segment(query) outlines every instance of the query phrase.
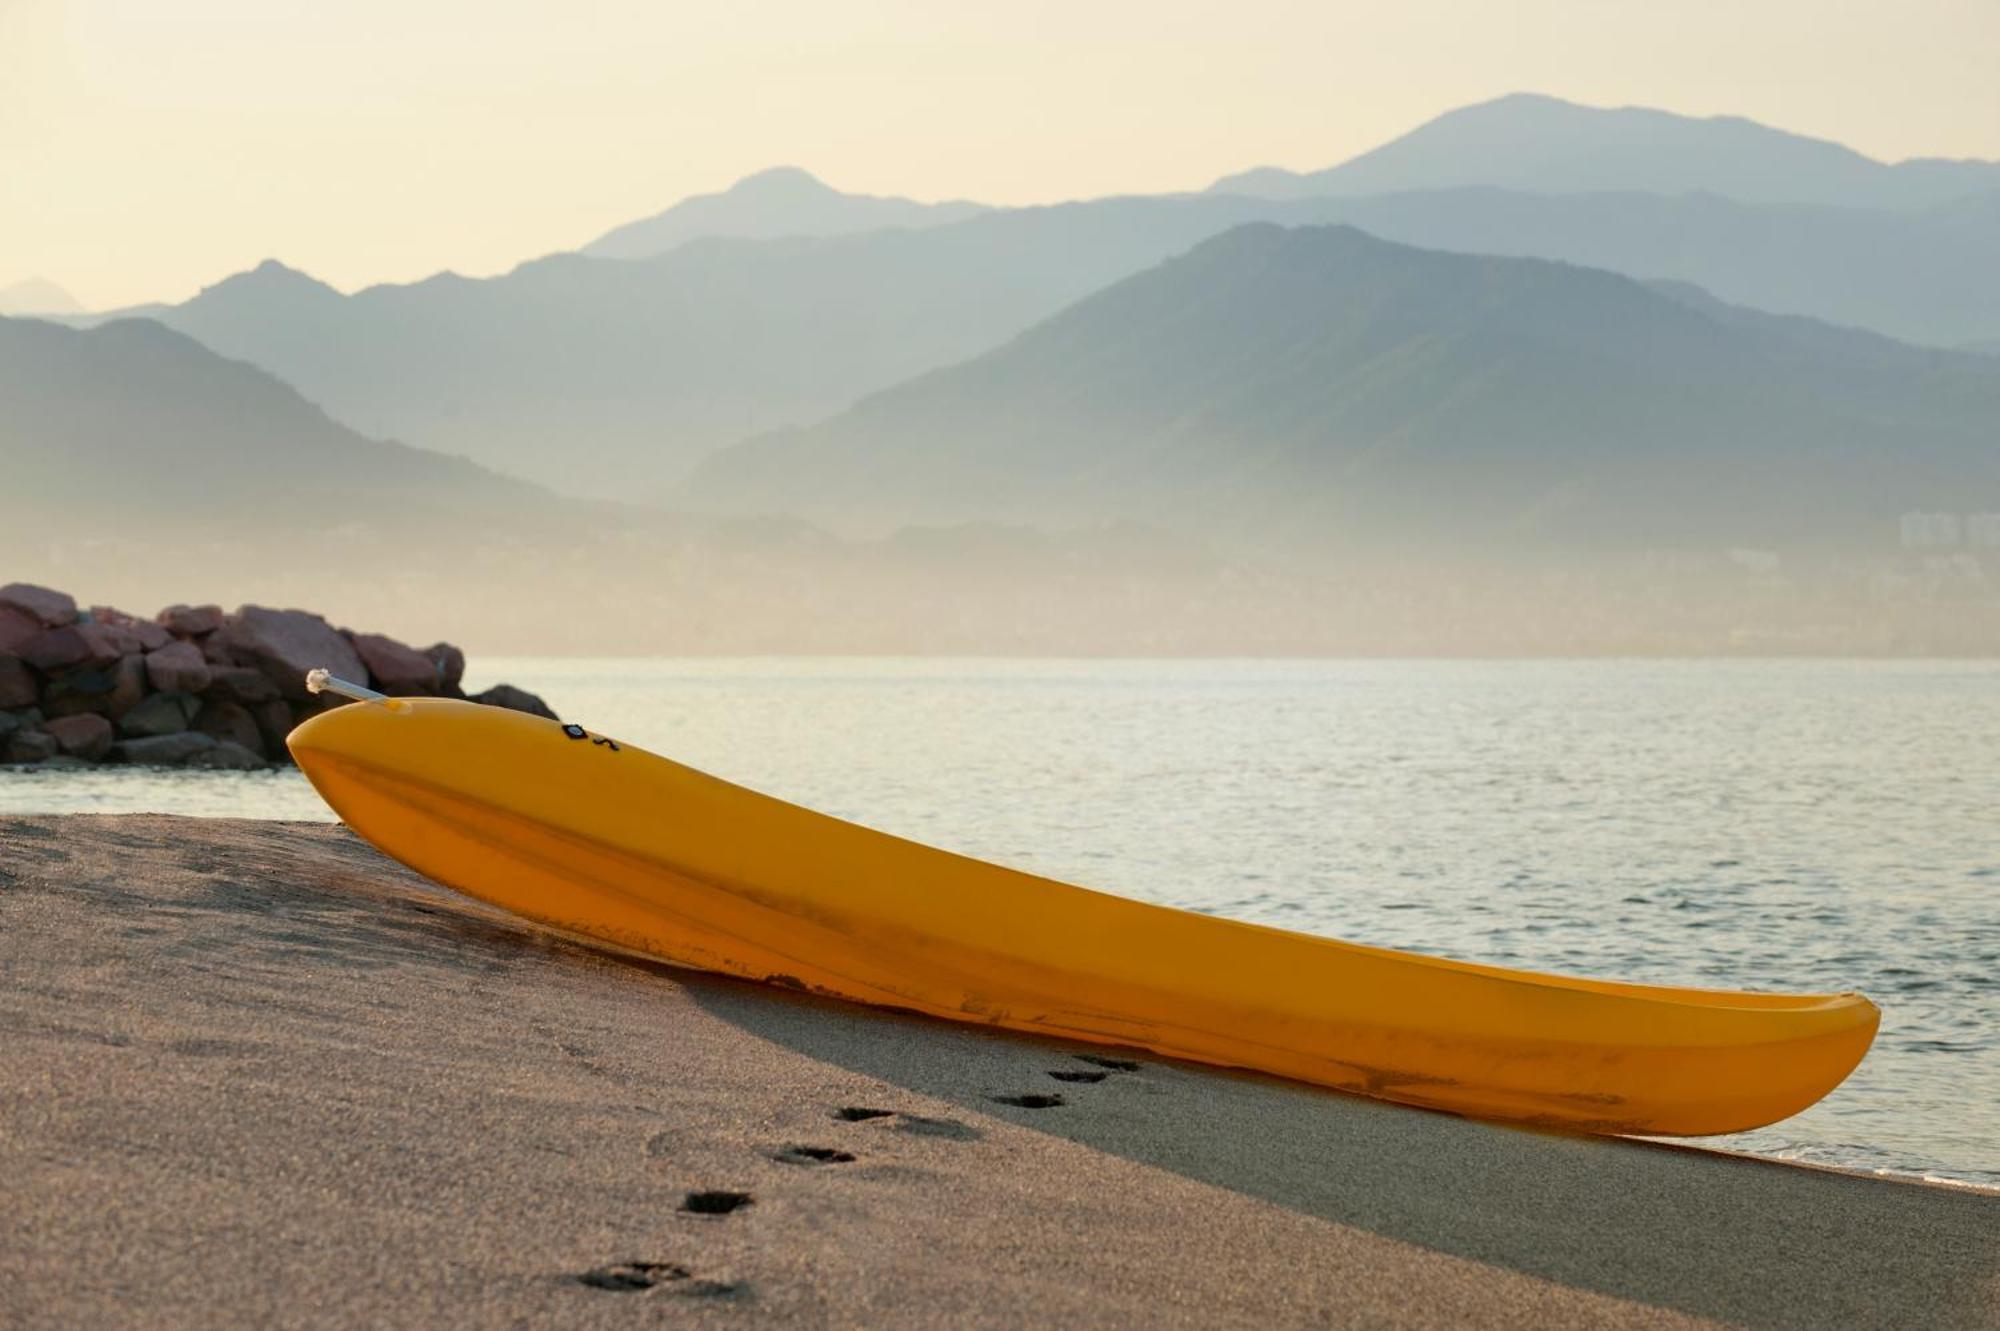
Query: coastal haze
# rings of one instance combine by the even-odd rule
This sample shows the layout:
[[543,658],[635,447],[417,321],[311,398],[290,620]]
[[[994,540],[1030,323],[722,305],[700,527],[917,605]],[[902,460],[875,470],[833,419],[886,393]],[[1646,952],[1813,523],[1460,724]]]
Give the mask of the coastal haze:
[[13,575],[142,606],[197,596],[303,602],[408,633],[442,631],[485,650],[668,653],[799,651],[1089,654],[1984,653],[2000,648],[2000,356],[2000,164],[1930,159],[1885,163],[1839,145],[1755,123],[1515,94],[1452,110],[1326,170],[1245,169],[1192,192],[1013,207],[846,193],[795,166],[774,167],[487,279],[451,274],[346,292],[270,258],[177,303],[84,313],[42,277],[8,287],[0,453],[11,491],[0,551]]

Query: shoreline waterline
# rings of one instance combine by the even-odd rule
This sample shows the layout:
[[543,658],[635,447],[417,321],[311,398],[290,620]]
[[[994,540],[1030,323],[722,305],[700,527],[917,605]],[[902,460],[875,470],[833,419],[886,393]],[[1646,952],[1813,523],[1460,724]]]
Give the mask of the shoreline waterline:
[[[2000,757],[2000,670],[1950,662],[1143,662],[826,659],[583,660],[487,660],[482,668],[541,690],[562,715],[754,788],[903,836],[1118,894],[1365,943],[1532,970],[1714,988],[1868,993],[1885,1013],[1876,1045],[1849,1082],[1802,1116],[1716,1145],[1767,1157],[1979,1187],[2000,1185],[2000,865],[1986,833]],[[173,774],[103,771],[0,775],[0,811],[169,811],[220,816],[332,817],[296,773]]]

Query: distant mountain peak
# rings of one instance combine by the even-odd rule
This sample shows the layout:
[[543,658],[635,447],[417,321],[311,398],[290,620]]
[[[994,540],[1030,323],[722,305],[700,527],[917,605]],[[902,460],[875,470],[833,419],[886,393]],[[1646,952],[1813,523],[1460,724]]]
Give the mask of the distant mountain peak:
[[1542,193],[1628,191],[1672,195],[1707,193],[1751,203],[1812,205],[1875,209],[1923,209],[2000,187],[2000,163],[1915,160],[1890,166],[1836,142],[1780,130],[1737,115],[1697,117],[1645,106],[1594,107],[1534,92],[1517,92],[1445,112],[1391,141],[1329,169],[1302,173],[1268,165],[1220,179],[1209,192],[1278,199],[1394,193],[1481,185]]
[[267,258],[259,262],[249,274],[265,281],[281,280],[310,283],[317,286],[327,286],[302,270],[294,268],[275,258]]
[[773,188],[799,189],[818,194],[835,194],[839,193],[807,169],[794,165],[778,165],[741,177],[722,194],[735,194]]
[[267,258],[249,270],[230,275],[204,288],[193,300],[198,302],[224,291],[254,291],[275,295],[315,298],[321,296],[340,298],[340,293],[336,289],[300,270],[293,268],[274,258]]
[[614,229],[581,249],[588,256],[630,259],[652,257],[693,239],[708,237],[759,238],[844,235],[893,227],[918,228],[953,222],[984,210],[984,205],[963,201],[925,203],[906,198],[843,193],[798,165],[779,165],[745,176],[721,192],[689,196],[655,216]]
[[68,315],[85,313],[84,308],[67,290],[44,278],[32,277],[0,288],[0,316],[15,315]]

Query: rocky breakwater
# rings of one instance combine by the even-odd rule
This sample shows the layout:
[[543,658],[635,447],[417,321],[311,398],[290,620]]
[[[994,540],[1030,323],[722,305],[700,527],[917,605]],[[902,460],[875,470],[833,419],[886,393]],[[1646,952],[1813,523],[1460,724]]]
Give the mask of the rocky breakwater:
[[[16,582],[0,588],[0,763],[62,767],[105,762],[247,770],[290,761],[284,738],[299,721],[341,699],[314,697],[305,690],[305,673],[316,666],[389,695],[463,697],[464,653],[446,642],[419,651],[385,635],[342,629],[307,611],[246,605],[229,614],[216,605],[173,605],[148,620],[103,605],[81,610],[69,594]],[[554,717],[536,695],[502,684],[470,700]]]

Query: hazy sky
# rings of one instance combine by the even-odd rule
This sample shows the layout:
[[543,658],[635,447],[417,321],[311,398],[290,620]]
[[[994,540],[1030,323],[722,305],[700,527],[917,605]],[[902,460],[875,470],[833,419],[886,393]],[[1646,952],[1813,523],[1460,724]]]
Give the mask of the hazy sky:
[[846,190],[1021,203],[1109,193],[1193,188],[1259,162],[1317,169],[1377,144],[1448,108],[1518,90],[1700,114],[1734,113],[1847,143],[1875,156],[2000,156],[2000,0],[1524,0],[1341,4],[1323,0],[1013,0],[977,5],[928,0],[539,4],[481,0],[0,0],[0,284],[45,275],[95,307],[183,296],[265,257],[277,257],[344,288],[452,270],[496,272],[771,164],[799,163]]

